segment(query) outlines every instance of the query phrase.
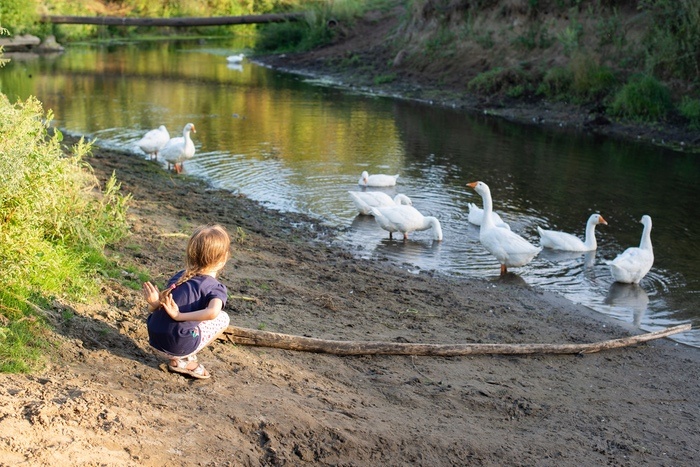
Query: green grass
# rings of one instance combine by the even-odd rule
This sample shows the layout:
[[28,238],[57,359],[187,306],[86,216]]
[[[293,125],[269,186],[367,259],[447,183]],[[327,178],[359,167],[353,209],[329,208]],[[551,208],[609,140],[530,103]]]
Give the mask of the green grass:
[[575,54],[570,63],[569,68],[572,73],[572,80],[570,89],[578,102],[585,102],[603,98],[615,90],[617,86],[617,80],[613,72],[606,67],[601,65],[589,55],[585,54]]
[[396,73],[390,73],[388,74],[379,75],[375,77],[374,77],[373,81],[375,85],[378,85],[390,83],[394,82],[397,78]]
[[468,89],[472,92],[483,95],[493,95],[504,94],[513,97],[522,97],[530,88],[531,76],[518,67],[504,68],[499,67],[480,74],[468,82]]
[[121,195],[114,175],[102,189],[84,160],[89,154],[90,146],[81,141],[67,155],[62,145],[62,135],[57,131],[51,136],[44,122],[52,120],[51,112],[44,113],[40,102],[33,98],[13,103],[0,93],[0,179],[0,262],[3,266],[0,270],[0,371],[22,372],[34,370],[42,365],[44,351],[50,347],[50,328],[57,318],[48,305],[56,298],[74,301],[87,301],[99,295],[99,274],[109,267],[103,251],[105,246],[116,242],[128,234],[126,213],[130,197]]
[[337,32],[335,25],[340,24],[351,27],[355,19],[371,8],[385,9],[389,3],[385,0],[336,0],[331,2],[323,1],[306,1],[295,3],[294,8],[298,11],[304,11],[304,17],[303,21],[293,21],[259,25],[258,30],[258,40],[255,46],[256,51],[264,53],[275,53],[307,51],[328,44],[334,39]]
[[700,130],[700,99],[695,99],[685,96],[684,96],[680,103],[678,107],[679,113],[688,120],[690,128]]
[[624,85],[615,96],[609,110],[611,114],[619,117],[628,118],[635,121],[650,122],[662,120],[672,108],[671,94],[667,87],[655,78],[648,75],[641,75],[634,78]]
[[551,67],[545,74],[537,89],[537,94],[542,95],[549,99],[558,100],[564,100],[568,98],[569,94],[574,78],[573,72],[567,67]]

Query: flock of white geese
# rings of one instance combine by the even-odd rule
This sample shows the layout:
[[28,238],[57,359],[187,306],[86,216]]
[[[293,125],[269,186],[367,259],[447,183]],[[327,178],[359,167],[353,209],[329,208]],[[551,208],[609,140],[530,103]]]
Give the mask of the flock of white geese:
[[[510,227],[493,210],[493,202],[488,185],[481,181],[466,184],[482,197],[483,209],[478,208],[475,204],[469,203],[468,221],[480,227],[479,240],[486,250],[492,254],[499,262],[501,275],[507,274],[509,267],[519,267],[528,264],[544,248],[562,251],[583,252],[597,250],[595,229],[598,224],[608,224],[601,214],[591,214],[587,221],[584,241],[570,233],[537,228],[540,239],[540,246],[536,246],[521,236],[511,231]],[[389,239],[394,232],[400,232],[406,240],[409,233],[415,231],[432,230],[434,240],[441,241],[443,237],[440,223],[437,218],[423,215],[413,206],[409,197],[401,193],[392,198],[383,192],[373,191],[348,191],[360,215],[373,215],[379,227],[389,232]],[[654,259],[651,237],[652,222],[650,216],[645,215],[640,219],[644,227],[639,247],[631,247],[622,252],[613,260],[607,262],[614,282],[638,284],[652,267]],[[370,174],[364,171],[357,184],[362,187],[391,187],[396,185],[398,175]]]
[[[592,214],[587,221],[584,241],[570,233],[537,228],[541,246],[536,246],[514,232],[493,210],[493,203],[490,190],[486,183],[478,181],[466,184],[482,197],[483,209],[478,208],[475,204],[469,203],[468,221],[480,227],[479,241],[499,261],[501,275],[507,274],[509,267],[520,267],[529,263],[544,248],[563,251],[583,252],[596,250],[595,226],[608,223],[600,214]],[[398,231],[406,241],[410,232],[431,230],[435,241],[442,241],[443,234],[440,222],[436,217],[425,216],[412,206],[411,198],[401,193],[392,198],[380,191],[348,191],[360,214],[373,216],[378,225],[389,233],[389,239]],[[184,163],[195,155],[195,148],[189,133],[196,133],[194,124],[188,123],[183,127],[182,136],[171,138],[165,126],[147,132],[136,144],[141,150],[152,158],[160,156],[168,163],[168,170],[172,164],[177,173],[181,173]],[[607,263],[614,281],[622,283],[639,283],[652,267],[654,258],[650,234],[652,223],[650,216],[645,215],[640,219],[644,227],[639,247],[630,247]],[[357,184],[362,187],[394,187],[400,175],[371,174],[364,170]]]

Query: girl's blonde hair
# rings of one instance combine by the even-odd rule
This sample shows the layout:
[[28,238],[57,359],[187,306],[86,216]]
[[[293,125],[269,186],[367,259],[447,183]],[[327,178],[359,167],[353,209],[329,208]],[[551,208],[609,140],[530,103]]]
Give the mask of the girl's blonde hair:
[[226,230],[219,224],[208,224],[197,227],[188,242],[186,251],[185,270],[179,280],[169,288],[161,292],[160,296],[161,302],[165,299],[173,289],[195,276],[199,274],[208,272],[218,265],[227,261],[230,255],[230,237]]

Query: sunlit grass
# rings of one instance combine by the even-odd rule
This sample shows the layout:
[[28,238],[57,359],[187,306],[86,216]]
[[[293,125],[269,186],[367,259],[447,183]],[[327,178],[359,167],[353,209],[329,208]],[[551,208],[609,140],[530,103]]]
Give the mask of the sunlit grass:
[[60,131],[50,136],[46,123],[52,119],[51,112],[45,113],[36,98],[10,103],[6,96],[0,95],[0,183],[0,281],[2,288],[0,295],[0,371],[25,372],[41,367],[43,351],[51,345],[48,331],[56,318],[48,306],[54,297],[83,302],[96,297],[100,290],[98,277],[112,267],[103,252],[105,246],[118,241],[128,234],[126,213],[130,197],[121,195],[114,175],[102,189],[85,160],[91,147],[82,141],[66,153],[62,145]]

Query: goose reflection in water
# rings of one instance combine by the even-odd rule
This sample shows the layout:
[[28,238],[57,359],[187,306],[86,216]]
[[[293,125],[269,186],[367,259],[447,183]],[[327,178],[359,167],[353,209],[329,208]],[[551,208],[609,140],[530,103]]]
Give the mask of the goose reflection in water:
[[584,272],[592,269],[595,264],[596,254],[596,250],[584,252],[564,251],[547,249],[543,249],[539,256],[544,259],[553,263],[559,263],[571,261],[578,261],[581,257],[583,260],[583,266]]
[[[584,252],[562,251],[547,249],[543,249],[539,256],[548,263],[547,269],[550,270],[553,277],[567,277],[571,278],[575,276],[582,275],[584,279],[592,283],[596,282],[600,272],[595,268],[596,252],[595,250]],[[606,269],[605,276],[608,278],[609,274]]]
[[408,240],[398,239],[391,239],[385,238],[380,241],[375,248],[375,253],[407,263],[413,264],[422,269],[435,269],[442,243],[439,241],[435,241],[428,237],[414,238]]
[[353,220],[350,227],[353,231],[362,232],[363,236],[369,236],[376,237],[377,232],[381,232],[381,230],[372,216],[361,215],[357,215]]
[[612,306],[628,309],[633,312],[633,325],[639,326],[649,303],[649,298],[647,292],[638,284],[628,284],[613,282],[604,301],[605,304]]

